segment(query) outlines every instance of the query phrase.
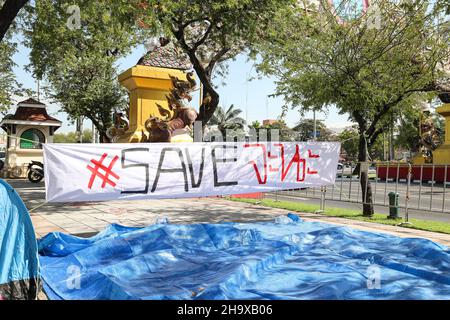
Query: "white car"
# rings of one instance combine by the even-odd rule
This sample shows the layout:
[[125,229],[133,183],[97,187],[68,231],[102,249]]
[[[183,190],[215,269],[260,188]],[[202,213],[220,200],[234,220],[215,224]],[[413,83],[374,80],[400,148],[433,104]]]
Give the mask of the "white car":
[[351,177],[353,174],[354,167],[353,169],[351,166],[342,164],[343,163],[338,163],[337,168],[337,177],[342,177],[346,176],[347,177]]
[[[358,176],[357,174],[353,174],[353,173],[355,169],[356,168],[346,164],[338,163],[337,168],[337,177],[347,177]],[[368,175],[369,179],[373,179],[376,178],[377,172],[376,173],[376,168],[372,166],[371,165],[368,169]]]

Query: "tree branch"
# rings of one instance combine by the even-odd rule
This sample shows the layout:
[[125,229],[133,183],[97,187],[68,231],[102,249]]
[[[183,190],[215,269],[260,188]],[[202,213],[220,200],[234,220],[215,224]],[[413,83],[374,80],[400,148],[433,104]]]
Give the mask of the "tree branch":
[[193,51],[196,51],[198,48],[200,46],[205,42],[212,30],[214,26],[213,22],[207,20],[209,23],[209,25],[206,31],[200,40],[196,42],[192,48]]
[[207,74],[211,76],[213,70],[216,64],[230,49],[231,48],[222,48],[222,49],[218,51],[210,61],[208,65],[205,70],[207,73]]
[[381,128],[376,129],[373,133],[368,142],[368,146],[369,148],[372,147],[379,135],[385,131],[385,128],[383,127],[379,127]]
[[13,22],[15,18],[19,12],[25,5],[29,0],[6,0],[3,6],[0,10],[0,42],[2,41],[6,33]]
[[[210,70],[207,71],[202,65],[196,55],[196,51],[189,47],[186,42],[184,36],[184,29],[182,25],[179,25],[177,30],[172,28],[172,32],[177,40],[179,44],[189,57],[192,64],[203,86],[204,91],[203,92],[204,97],[208,95],[211,99],[208,105],[200,105],[199,120],[203,121],[204,126],[210,118],[214,112],[219,102],[219,94],[215,90],[211,82],[211,75]],[[207,66],[210,67],[211,63]]]
[[367,137],[372,141],[372,137],[376,131],[376,126],[380,120],[384,117],[387,112],[391,110],[391,108],[399,103],[412,93],[419,92],[427,92],[434,91],[435,89],[434,85],[430,84],[429,86],[423,88],[415,89],[411,89],[406,91],[400,95],[393,101],[386,104],[380,108],[380,110],[374,117],[374,119],[371,124],[367,131]]
[[206,76],[206,72],[196,55],[194,50],[188,46],[184,38],[184,29],[180,24],[178,30],[172,29],[172,33],[173,33],[179,44],[189,57],[192,64],[204,87],[206,91],[215,91],[211,84],[209,79]]

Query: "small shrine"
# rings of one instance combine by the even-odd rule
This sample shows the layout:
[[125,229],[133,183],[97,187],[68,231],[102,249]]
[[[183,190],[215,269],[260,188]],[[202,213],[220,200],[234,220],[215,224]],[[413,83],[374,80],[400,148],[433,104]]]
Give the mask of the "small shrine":
[[7,132],[5,166],[4,171],[8,177],[17,178],[22,177],[26,177],[27,171],[27,166],[32,160],[43,162],[43,156],[42,143],[53,143],[53,133],[61,126],[61,122],[47,114],[46,105],[34,99],[30,98],[19,103],[14,114],[9,114],[4,117],[0,123],[0,127]]
[[[431,151],[429,156],[417,156],[414,160],[414,164],[422,164],[426,163],[437,164],[450,164],[450,103],[446,103],[436,109],[436,112],[445,118],[445,129],[446,127],[445,133],[444,142]],[[426,132],[425,134],[424,134],[426,139]],[[433,149],[432,147],[429,149]]]
[[[421,136],[422,153],[416,156],[413,160],[413,164],[420,165],[425,164],[446,165],[450,164],[450,93],[441,93],[439,97],[443,104],[436,108],[436,112],[445,118],[445,131],[444,142],[439,145],[439,137],[440,133],[436,130],[429,115],[425,116],[421,120],[420,134]],[[430,113],[426,109],[423,113],[424,114]]]
[[119,75],[119,82],[128,90],[130,103],[128,116],[117,112],[114,117],[114,126],[107,131],[112,142],[126,143],[131,142],[193,142],[190,132],[192,125],[197,117],[197,112],[186,105],[192,98],[189,94],[196,88],[196,82],[193,78],[193,72],[187,72],[192,66],[187,56],[166,39],[161,37],[157,46],[145,54],[136,65]]
[[448,170],[450,163],[450,85],[437,95],[443,104],[439,107],[435,111],[445,118],[445,133],[444,142],[439,145],[440,137],[440,132],[434,126],[429,113],[429,109],[424,109],[423,112],[420,127],[420,153],[415,156],[412,160],[412,164],[409,168],[407,163],[399,163],[391,165],[387,164],[383,164],[377,165],[377,177],[382,180],[389,179],[408,179],[408,173],[411,180],[430,181],[437,183],[450,183],[450,170]]

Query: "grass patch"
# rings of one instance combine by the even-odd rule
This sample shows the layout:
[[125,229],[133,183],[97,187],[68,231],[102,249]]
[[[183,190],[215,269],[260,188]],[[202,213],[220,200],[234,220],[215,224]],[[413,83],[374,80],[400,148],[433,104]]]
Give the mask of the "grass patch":
[[[319,205],[300,203],[301,202],[281,201],[276,201],[272,199],[264,199],[260,200],[243,198],[228,198],[229,200],[254,204],[258,204],[263,206],[289,210],[295,212],[301,212],[314,213],[320,209]],[[395,225],[403,221],[400,219],[396,220],[392,219],[388,219],[386,214],[381,214],[375,213],[372,218],[364,217],[360,210],[355,210],[339,208],[326,208],[324,213],[320,213],[328,216],[344,218],[389,225]],[[408,219],[413,225],[405,225],[401,227],[450,234],[450,223],[434,221],[413,219]]]

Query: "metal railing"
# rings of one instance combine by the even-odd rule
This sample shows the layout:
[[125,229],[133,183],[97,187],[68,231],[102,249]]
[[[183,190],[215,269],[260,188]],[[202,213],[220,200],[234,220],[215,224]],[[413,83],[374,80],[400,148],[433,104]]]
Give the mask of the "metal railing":
[[320,188],[312,188],[278,191],[267,194],[273,197],[288,199],[311,198],[320,199],[321,211],[325,206],[325,202],[329,200],[363,204],[362,187],[367,191],[371,186],[372,196],[372,203],[376,206],[390,207],[389,200],[389,192],[398,193],[399,199],[398,207],[402,209],[407,220],[409,210],[417,210],[429,212],[450,213],[450,197],[447,197],[447,185],[450,181],[450,172],[447,165],[439,165],[427,164],[415,165],[399,162],[375,162],[369,164],[368,175],[369,179],[365,186],[361,186],[361,176],[357,169],[357,163],[352,163],[338,168],[334,185]]

